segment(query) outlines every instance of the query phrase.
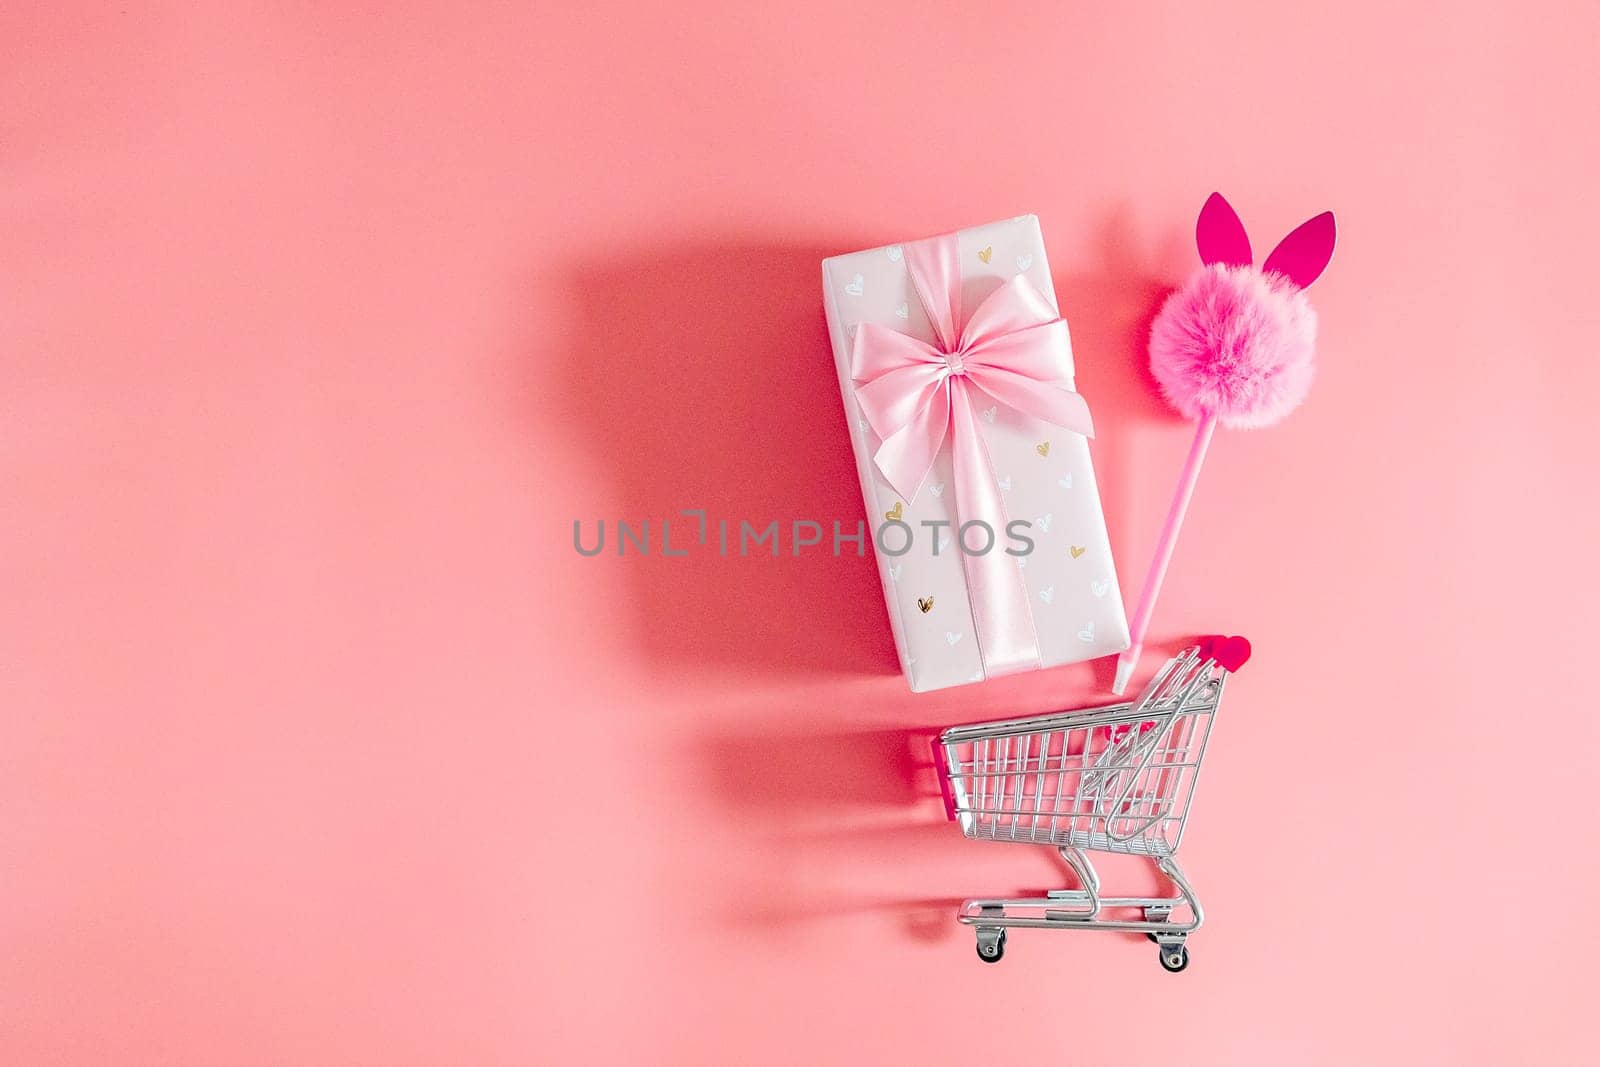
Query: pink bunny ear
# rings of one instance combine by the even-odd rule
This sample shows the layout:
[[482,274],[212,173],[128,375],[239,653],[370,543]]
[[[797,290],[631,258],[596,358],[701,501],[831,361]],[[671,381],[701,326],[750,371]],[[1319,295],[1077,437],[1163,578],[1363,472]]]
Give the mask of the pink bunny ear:
[[1329,211],[1316,216],[1299,226],[1282,240],[1267,258],[1262,268],[1264,272],[1276,272],[1286,276],[1301,288],[1309,287],[1323,272],[1331,259],[1337,237],[1333,212]]
[[1201,259],[1207,266],[1219,263],[1231,266],[1244,266],[1252,263],[1252,252],[1245,228],[1236,213],[1220,193],[1213,192],[1203,206],[1197,221],[1196,240]]

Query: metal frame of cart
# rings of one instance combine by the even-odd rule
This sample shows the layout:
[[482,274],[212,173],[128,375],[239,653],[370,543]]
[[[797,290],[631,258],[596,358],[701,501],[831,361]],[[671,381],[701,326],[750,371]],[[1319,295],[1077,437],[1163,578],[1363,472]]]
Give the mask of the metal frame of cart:
[[[947,811],[968,838],[1054,846],[1078,880],[1078,889],[1052,891],[1039,898],[976,898],[963,902],[958,921],[976,928],[978,956],[987,963],[1001,960],[1009,928],[1141,931],[1159,945],[1161,966],[1176,973],[1188,965],[1187,937],[1205,920],[1202,906],[1176,858],[1213,723],[1220,706],[1228,672],[1197,645],[1169,660],[1135,701],[1035,717],[953,727],[944,731],[935,747]],[[1105,896],[1089,852],[1148,856],[1176,889],[1171,897]],[[1137,910],[1139,917],[1109,918],[1104,912]]]

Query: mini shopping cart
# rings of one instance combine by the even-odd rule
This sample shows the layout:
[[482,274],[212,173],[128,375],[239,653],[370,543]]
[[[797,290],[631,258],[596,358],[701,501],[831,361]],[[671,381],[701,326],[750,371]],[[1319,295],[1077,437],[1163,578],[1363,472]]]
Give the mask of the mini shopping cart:
[[[979,958],[992,964],[1003,958],[1008,928],[1141,931],[1159,946],[1161,966],[1174,973],[1188,966],[1187,937],[1203,923],[1202,907],[1176,859],[1199,772],[1228,672],[1213,656],[1214,639],[1203,639],[1166,663],[1135,701],[1036,717],[954,727],[944,731],[935,748],[947,810],[968,838],[1055,846],[1078,880],[1079,889],[1051,891],[1043,898],[966,900],[958,920],[975,928]],[[1087,854],[1091,851],[1149,856],[1177,890],[1173,897],[1116,897],[1102,895],[1099,877]],[[1224,655],[1236,668],[1242,660]]]

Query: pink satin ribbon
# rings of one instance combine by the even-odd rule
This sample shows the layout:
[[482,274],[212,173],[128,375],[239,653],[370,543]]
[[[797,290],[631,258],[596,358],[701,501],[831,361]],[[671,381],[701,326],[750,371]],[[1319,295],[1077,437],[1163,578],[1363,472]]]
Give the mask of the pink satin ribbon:
[[887,481],[909,502],[914,501],[947,437],[951,440],[956,525],[981,519],[993,529],[996,545],[984,556],[961,552],[977,638],[986,675],[995,676],[1040,667],[1040,653],[1026,588],[1015,560],[1004,552],[1007,518],[995,473],[977,421],[977,392],[1020,412],[1092,438],[1094,429],[1086,401],[1061,383],[1073,374],[1069,332],[1046,298],[1020,274],[986,297],[963,324],[957,237],[948,235],[903,245],[904,258],[916,293],[935,331],[935,345],[870,322],[856,327],[850,367],[861,411],[883,443],[873,457]]

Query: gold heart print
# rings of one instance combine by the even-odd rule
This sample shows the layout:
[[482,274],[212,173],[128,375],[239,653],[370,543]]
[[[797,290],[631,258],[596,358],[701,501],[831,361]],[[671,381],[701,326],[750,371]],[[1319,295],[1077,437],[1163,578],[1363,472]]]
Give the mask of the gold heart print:
[[986,247],[977,253],[979,259],[985,264],[989,264],[992,257],[993,251],[992,247]]
[[929,613],[934,605],[934,596],[930,596],[923,598],[918,598],[917,603],[920,610],[923,614]]
[[1087,550],[1085,546],[1070,545],[1069,550],[1072,558],[1076,559],[1082,556]]
[[902,506],[902,502],[897,501],[893,508],[885,512],[886,518],[891,521],[899,521],[903,515]]
[[1038,443],[1035,447],[1036,452],[1042,457],[1048,457],[1050,449],[1050,441]]

